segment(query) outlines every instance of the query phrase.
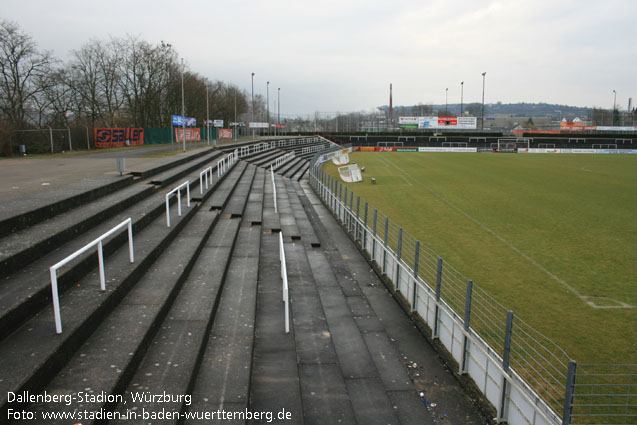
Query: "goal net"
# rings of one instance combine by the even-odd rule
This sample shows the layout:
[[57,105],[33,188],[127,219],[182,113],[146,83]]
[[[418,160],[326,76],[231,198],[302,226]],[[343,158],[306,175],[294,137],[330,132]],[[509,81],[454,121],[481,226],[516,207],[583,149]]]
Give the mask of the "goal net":
[[337,155],[332,158],[332,162],[336,165],[345,165],[349,163],[349,158],[348,154],[339,154],[341,155]]
[[530,142],[530,139],[520,138],[515,139],[498,139],[496,150],[498,152],[503,152],[516,153],[520,151],[528,151]]
[[356,163],[343,166],[338,168],[339,174],[342,180],[346,182],[360,182],[363,180],[360,168]]

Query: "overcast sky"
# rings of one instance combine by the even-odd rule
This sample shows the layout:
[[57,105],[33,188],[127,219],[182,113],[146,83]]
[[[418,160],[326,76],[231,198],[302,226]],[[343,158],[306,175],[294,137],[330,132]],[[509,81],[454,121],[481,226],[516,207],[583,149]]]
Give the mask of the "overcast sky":
[[270,102],[273,107],[277,88],[281,87],[281,114],[367,110],[388,103],[389,84],[393,83],[393,105],[444,103],[446,87],[450,104],[460,102],[460,82],[464,81],[464,103],[480,102],[482,94],[482,72],[486,72],[485,103],[541,102],[613,108],[613,90],[617,90],[617,104],[626,109],[629,96],[637,99],[637,0],[417,0],[323,0],[310,2],[303,0],[204,0],[179,2],[135,0],[84,1],[74,0],[3,0],[0,18],[17,22],[21,29],[31,35],[41,49],[49,50],[63,60],[89,40],[134,35],[154,44],[162,40],[171,43],[193,71],[212,79],[230,82],[250,91],[251,73],[255,73],[255,93],[266,95],[266,81],[270,80]]

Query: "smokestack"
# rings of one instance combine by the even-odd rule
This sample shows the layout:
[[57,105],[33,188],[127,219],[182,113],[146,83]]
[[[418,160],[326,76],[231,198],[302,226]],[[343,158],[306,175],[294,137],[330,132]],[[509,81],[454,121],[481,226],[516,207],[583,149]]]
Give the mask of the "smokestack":
[[390,88],[389,107],[389,112],[390,124],[390,128],[393,128],[393,113],[392,94],[392,85],[390,82]]

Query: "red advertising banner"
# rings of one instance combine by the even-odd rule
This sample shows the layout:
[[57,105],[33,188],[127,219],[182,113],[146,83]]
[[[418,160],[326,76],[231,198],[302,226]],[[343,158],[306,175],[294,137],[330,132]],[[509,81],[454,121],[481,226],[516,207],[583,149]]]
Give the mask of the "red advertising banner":
[[438,117],[438,126],[456,126],[458,125],[458,121],[457,117]]
[[232,139],[233,137],[233,130],[231,129],[227,129],[219,128],[218,131],[218,138],[221,140],[228,139]]
[[[186,128],[185,131],[185,142],[196,141],[201,141],[200,128]],[[183,139],[184,129],[181,127],[175,127],[175,141],[178,143],[184,141]]]
[[144,128],[94,128],[95,144],[95,148],[103,148],[118,147],[132,145],[143,145],[144,133]]

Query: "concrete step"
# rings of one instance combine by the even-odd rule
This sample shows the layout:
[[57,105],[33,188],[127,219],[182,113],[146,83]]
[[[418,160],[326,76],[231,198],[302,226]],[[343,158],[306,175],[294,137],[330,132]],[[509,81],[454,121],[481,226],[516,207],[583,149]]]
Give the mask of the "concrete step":
[[305,246],[315,248],[320,248],[320,240],[317,236],[301,201],[300,196],[304,196],[303,192],[298,182],[288,179],[283,179],[284,186],[287,193],[291,213],[294,217],[297,228],[301,237],[300,240]]
[[25,266],[31,262],[45,255],[58,246],[65,243],[98,224],[112,215],[121,211],[150,195],[154,192],[154,187],[142,184],[135,184],[99,198],[93,202],[76,204],[76,208],[70,210],[65,213],[39,222],[4,237],[0,241],[0,279]]
[[[133,169],[130,174],[137,177],[142,180],[145,180],[178,166],[182,165],[209,154],[215,149],[207,147],[206,148],[196,149],[174,155],[175,156],[167,157],[162,161],[158,161],[160,164],[154,163],[154,164]],[[180,147],[175,147],[176,151],[180,149]]]
[[244,212],[243,219],[246,225],[261,225],[263,221],[264,185],[266,183],[265,170],[261,168],[256,168],[256,171],[252,187],[249,195],[247,204]]
[[299,157],[297,162],[291,167],[289,168],[285,174],[286,177],[290,179],[294,178],[294,176],[303,166],[307,164],[308,161],[306,159]]
[[275,168],[275,172],[283,176],[287,176],[288,172],[296,167],[302,159],[297,157],[294,157],[294,158],[285,163],[280,167],[279,168]]
[[[281,229],[280,216],[275,212],[272,179],[272,173],[268,170],[264,170],[265,172],[264,176],[263,209],[263,228],[264,232],[280,232]],[[276,181],[276,174],[275,179]]]
[[267,155],[265,155],[258,159],[254,160],[250,160],[250,162],[258,166],[269,169],[271,164],[275,163],[276,159],[286,154],[285,152],[279,149],[272,149],[274,150],[267,151]]
[[[205,349],[192,391],[193,404],[187,407],[189,412],[199,412],[223,410],[237,412],[245,411],[248,407],[254,335],[261,230],[260,226],[244,226],[240,228],[237,243],[229,267],[219,305]],[[186,424],[201,423],[196,420],[186,420]]]
[[[5,337],[40,310],[49,306],[51,302],[49,267],[70,255],[120,223],[128,217],[132,218],[134,236],[158,217],[165,214],[165,193],[155,193],[102,221],[93,228],[58,246],[53,250],[10,275],[4,277],[0,286],[0,339]],[[84,254],[58,271],[58,286],[61,293],[81,279],[98,264],[95,252],[91,251]],[[104,254],[106,259],[128,240],[124,232],[104,241]],[[171,203],[171,217],[175,218],[175,199]]]
[[[258,278],[258,297],[257,301],[250,396],[250,410],[263,412],[268,411],[274,412],[287,411],[291,413],[291,419],[284,422],[291,424],[303,424],[303,404],[301,396],[299,373],[297,358],[294,327],[292,326],[289,334],[285,334],[284,319],[284,306],[282,302],[282,289],[280,272],[279,247],[279,234],[263,234],[261,238]],[[262,423],[266,421],[255,421],[255,423]]]
[[300,232],[295,219],[283,176],[275,175],[275,179],[277,198],[278,213],[282,232],[284,236],[293,240],[301,240]]
[[100,324],[104,317],[109,314],[129,292],[195,213],[198,207],[187,209],[181,218],[175,217],[171,228],[166,227],[165,218],[160,216],[155,219],[141,232],[136,232],[135,247],[135,263],[129,263],[127,246],[122,247],[104,261],[107,281],[105,293],[99,290],[99,279],[96,275],[96,271],[79,280],[60,296],[60,307],[63,324],[63,333],[56,336],[52,308],[43,309],[6,338],[0,346],[0,370],[3,370],[3,378],[0,382],[0,408],[4,411],[7,407],[7,392],[40,391],[68,361],[75,352]]
[[[178,180],[184,176],[194,172],[195,170],[204,169],[211,165],[216,165],[216,163],[223,155],[223,153],[215,150],[211,150],[207,149],[207,153],[188,162],[154,176],[150,181],[151,183],[160,187],[164,187]],[[198,174],[197,176],[197,184],[198,182]]]
[[292,178],[293,179],[297,181],[299,181],[304,177],[308,170],[310,165],[309,161],[307,161],[295,174]]
[[279,156],[284,154],[284,151],[277,148],[273,148],[275,149],[271,149],[261,152],[245,157],[245,160],[256,165],[264,164]]
[[223,211],[223,215],[233,218],[241,218],[245,209],[257,167],[253,165],[247,165],[246,169],[237,183],[230,199]]
[[87,203],[132,184],[134,180],[132,176],[123,176],[103,175],[83,179],[77,182],[57,188],[31,194],[25,197],[0,204],[0,238],[39,223],[76,207],[81,204]]
[[226,172],[226,176],[222,182],[217,186],[212,194],[202,205],[203,208],[207,210],[221,210],[225,207],[227,199],[230,197],[236,188],[238,182],[249,164],[240,160]]
[[[175,300],[180,298],[186,281],[211,232],[224,235],[227,229],[226,220],[217,222],[219,216],[218,212],[198,211],[183,230],[161,254],[130,291],[112,311],[101,320],[96,330],[77,350],[75,354],[44,389],[49,394],[79,394],[84,391],[94,394],[123,394],[128,405],[132,402],[131,395],[122,391],[141,373],[157,373],[156,359],[151,355],[171,347],[174,351],[181,352],[182,356],[170,357],[174,361],[162,362],[164,375],[168,370],[179,375],[189,368],[182,360],[188,353],[188,329],[179,326],[176,338],[174,331],[165,321],[175,310]],[[111,410],[118,404],[100,400],[86,400],[55,408],[61,411],[86,410],[90,411]],[[40,413],[51,409],[51,403],[33,403],[27,409]],[[164,345],[166,334],[174,335],[177,344]],[[46,423],[67,423],[68,420],[55,422],[50,420]],[[122,404],[124,409],[133,407]],[[195,328],[191,333],[198,333]]]

